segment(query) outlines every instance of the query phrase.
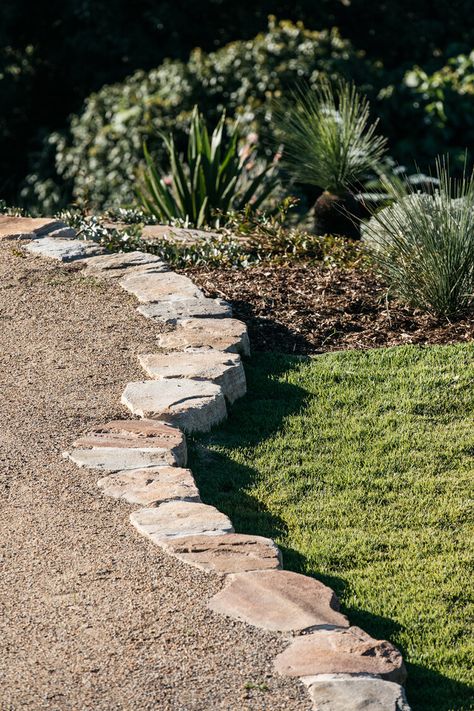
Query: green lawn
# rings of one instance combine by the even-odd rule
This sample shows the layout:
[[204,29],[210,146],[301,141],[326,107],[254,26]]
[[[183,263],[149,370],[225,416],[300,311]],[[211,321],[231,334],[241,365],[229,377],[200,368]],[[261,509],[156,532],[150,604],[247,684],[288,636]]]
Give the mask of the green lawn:
[[474,662],[472,580],[473,547],[472,504],[474,476],[474,349],[472,345],[427,348],[409,347],[330,354],[307,359],[259,354],[248,363],[249,395],[233,407],[228,423],[208,435],[196,438],[191,445],[191,462],[205,502],[214,504],[230,516],[237,531],[273,536],[283,551],[285,567],[315,576],[335,589],[350,620],[378,638],[388,638],[401,649],[408,664],[407,692],[414,711],[466,711],[474,708],[472,667]]

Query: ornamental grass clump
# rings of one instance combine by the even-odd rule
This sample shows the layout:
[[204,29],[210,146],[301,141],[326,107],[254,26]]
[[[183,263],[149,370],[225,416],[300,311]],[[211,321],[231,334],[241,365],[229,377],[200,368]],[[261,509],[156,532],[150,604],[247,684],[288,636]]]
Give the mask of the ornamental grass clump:
[[365,228],[365,237],[375,263],[395,294],[411,305],[436,316],[455,317],[464,313],[474,307],[474,174],[457,179],[451,178],[446,161],[438,160],[436,164],[436,176],[440,184],[431,195],[416,193],[409,184],[393,186],[394,204],[374,214]]
[[254,162],[251,149],[241,150],[239,145],[241,136],[236,122],[231,129],[226,129],[226,117],[223,111],[216,127],[210,137],[205,120],[195,106],[192,115],[186,155],[179,155],[172,135],[163,138],[169,164],[169,173],[166,174],[157,167],[146,146],[144,148],[145,166],[137,193],[141,206],[145,212],[164,222],[179,221],[196,228],[224,224],[230,212],[242,210],[249,203],[255,211],[269,195],[276,185],[273,175],[273,164],[268,164],[257,175],[253,175]]
[[299,87],[292,95],[290,101],[286,100],[275,108],[275,120],[284,146],[283,163],[297,182],[313,185],[325,190],[315,204],[315,230],[317,234],[341,234],[356,238],[360,237],[361,206],[353,194],[354,185],[360,184],[367,172],[376,170],[385,151],[386,139],[376,134],[377,121],[370,123],[369,103],[366,97],[360,94],[352,84],[341,81],[333,88],[328,82],[322,82],[317,90],[312,90],[308,87]]

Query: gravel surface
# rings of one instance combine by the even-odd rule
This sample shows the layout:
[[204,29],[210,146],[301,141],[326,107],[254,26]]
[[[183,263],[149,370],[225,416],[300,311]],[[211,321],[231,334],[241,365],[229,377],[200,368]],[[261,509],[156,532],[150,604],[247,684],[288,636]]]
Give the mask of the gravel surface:
[[118,402],[126,382],[144,377],[135,359],[140,350],[153,351],[157,326],[137,315],[134,300],[113,284],[83,277],[77,267],[64,267],[37,257],[24,257],[20,248],[6,243],[0,246],[0,314],[1,328],[0,423],[2,511],[0,529],[2,548],[0,659],[0,709],[7,711],[19,709],[97,710],[142,709],[257,710],[288,711],[311,708],[303,686],[271,675],[272,660],[286,645],[280,638],[207,611],[206,602],[221,586],[220,580],[167,557],[137,533],[127,521],[131,506],[102,496],[96,486],[97,474],[79,469],[60,455],[74,439],[95,425],[127,414]]

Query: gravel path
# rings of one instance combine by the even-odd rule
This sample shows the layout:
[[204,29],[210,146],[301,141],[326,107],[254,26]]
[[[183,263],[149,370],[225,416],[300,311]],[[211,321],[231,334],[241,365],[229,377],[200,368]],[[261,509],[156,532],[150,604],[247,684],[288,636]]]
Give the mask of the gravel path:
[[95,425],[125,414],[118,400],[127,381],[144,377],[135,358],[140,350],[153,350],[156,327],[135,313],[134,300],[114,285],[83,277],[75,267],[63,267],[39,258],[25,257],[15,244],[0,244],[0,428],[2,508],[0,530],[2,550],[0,656],[0,709],[7,711],[22,709],[116,710],[120,709],[189,710],[306,710],[311,706],[303,686],[271,675],[272,658],[286,646],[280,638],[208,612],[206,602],[221,586],[220,580],[164,556],[158,549],[137,534],[128,521],[129,505],[104,498],[95,485],[97,474],[79,469],[60,456],[76,436]]

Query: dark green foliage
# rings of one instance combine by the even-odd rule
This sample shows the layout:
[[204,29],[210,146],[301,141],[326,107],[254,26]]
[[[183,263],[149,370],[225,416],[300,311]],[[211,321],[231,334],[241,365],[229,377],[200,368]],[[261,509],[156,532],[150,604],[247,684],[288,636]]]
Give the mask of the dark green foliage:
[[173,135],[162,137],[166,152],[168,176],[155,163],[146,146],[144,147],[145,165],[137,194],[144,211],[164,223],[179,220],[196,228],[225,223],[230,211],[241,210],[248,204],[257,210],[275,186],[275,181],[269,173],[273,165],[269,164],[256,175],[251,175],[248,166],[253,163],[251,154],[239,149],[239,125],[235,122],[231,130],[226,130],[226,116],[223,112],[211,136],[209,135],[205,120],[195,106],[192,114],[186,153],[180,155],[176,147]]

